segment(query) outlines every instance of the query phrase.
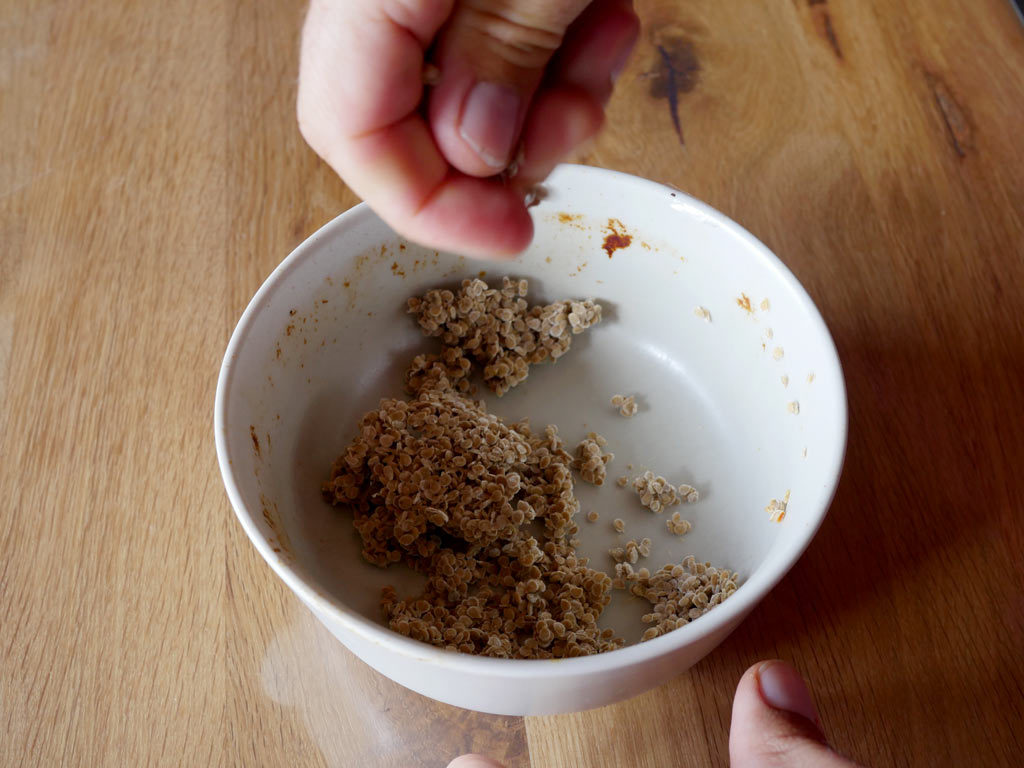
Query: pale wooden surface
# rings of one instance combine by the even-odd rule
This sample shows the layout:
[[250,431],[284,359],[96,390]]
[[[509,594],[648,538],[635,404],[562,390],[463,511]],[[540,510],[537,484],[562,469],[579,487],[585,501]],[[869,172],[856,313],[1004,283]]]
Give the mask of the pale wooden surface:
[[[1,1],[0,33],[0,765],[439,766],[468,748],[488,752],[515,767],[724,765],[732,689],[746,665],[772,655],[791,659],[812,679],[829,736],[842,751],[876,765],[1011,765],[1024,750],[1024,482],[1024,143],[1024,33],[1006,0],[641,1],[645,38],[610,107],[609,127],[586,160],[674,183],[738,219],[781,255],[811,292],[834,333],[848,378],[852,429],[846,471],[829,520],[793,572],[722,647],[689,673],[634,701],[581,715],[521,720],[461,712],[407,692],[364,667],[326,634],[257,557],[232,516],[216,469],[211,421],[218,362],[236,318],[263,278],[301,239],[356,200],[302,143],[292,117],[301,3],[178,0],[100,3]],[[659,45],[676,58],[681,143],[668,112]]]

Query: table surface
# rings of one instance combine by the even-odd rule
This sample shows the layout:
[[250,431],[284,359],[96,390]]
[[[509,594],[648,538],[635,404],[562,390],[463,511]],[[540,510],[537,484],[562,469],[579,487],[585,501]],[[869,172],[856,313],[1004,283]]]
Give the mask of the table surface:
[[[296,44],[304,3],[180,0],[109,3],[0,0],[0,593],[0,763],[26,765],[440,766],[470,748],[504,759],[509,767],[725,765],[732,690],[745,667],[761,658],[787,657],[811,679],[829,737],[842,752],[872,765],[1009,765],[1024,751],[1024,481],[1024,30],[1007,0],[637,1],[645,33],[609,107],[608,128],[582,159],[677,185],[740,221],[782,257],[812,294],[834,335],[848,377],[851,430],[847,466],[832,510],[814,543],[790,574],[721,647],[689,672],[634,700],[582,714],[521,719],[460,711],[410,693],[366,668],[326,633],[257,556],[232,515],[216,466],[211,424],[215,381],[228,336],[249,298],[280,258],[357,198],[304,145],[294,123]],[[668,86],[674,86],[680,131],[673,126]]]

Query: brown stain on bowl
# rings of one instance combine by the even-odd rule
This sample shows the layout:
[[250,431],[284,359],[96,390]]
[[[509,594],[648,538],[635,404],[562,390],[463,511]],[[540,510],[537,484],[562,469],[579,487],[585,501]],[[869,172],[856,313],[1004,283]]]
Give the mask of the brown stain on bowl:
[[280,523],[277,505],[261,493],[260,498],[262,516],[273,535],[268,536],[268,542],[272,544],[276,540],[277,546],[272,546],[273,550],[289,558],[293,557],[289,538]]
[[741,293],[740,297],[735,300],[738,306],[750,315],[753,315],[754,311],[750,298],[744,293]]
[[563,226],[569,227],[580,230],[585,230],[586,226],[583,222],[583,218],[582,214],[575,214],[567,212],[559,212],[548,217],[549,220],[556,221]]
[[602,247],[611,259],[617,250],[629,247],[632,242],[632,235],[630,235],[621,221],[614,218],[609,218],[606,225],[606,234]]
[[[386,264],[389,257],[389,246],[385,242],[377,246],[371,246],[355,255],[349,268],[344,275],[339,276],[346,291],[347,307],[352,310],[356,305],[359,294],[359,284],[374,267],[382,262]],[[399,270],[397,262],[392,262],[392,272],[397,275]]]
[[254,452],[257,457],[261,457],[261,448],[259,440],[254,425],[250,425],[250,433],[251,439],[253,443],[253,448]]

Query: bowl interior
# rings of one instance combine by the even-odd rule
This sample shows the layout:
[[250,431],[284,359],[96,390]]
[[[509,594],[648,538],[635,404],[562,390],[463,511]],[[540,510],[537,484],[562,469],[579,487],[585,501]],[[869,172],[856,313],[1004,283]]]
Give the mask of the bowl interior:
[[[649,536],[655,544],[646,564],[651,570],[689,555],[739,571],[744,581],[785,569],[818,527],[834,489],[845,443],[846,415],[842,375],[831,339],[811,301],[785,268],[743,229],[681,193],[624,175],[565,166],[549,180],[546,198],[534,209],[535,243],[522,257],[506,263],[480,262],[423,249],[400,239],[365,207],[349,212],[310,238],[268,280],[241,322],[224,390],[224,447],[242,504],[267,542],[264,555],[282,560],[328,596],[371,621],[380,622],[377,597],[385,583],[413,592],[420,579],[400,565],[384,570],[365,563],[347,514],[324,503],[319,491],[333,461],[346,447],[362,414],[384,396],[402,396],[402,373],[415,353],[437,349],[404,310],[407,297],[478,274],[493,286],[505,275],[530,279],[530,303],[593,297],[604,305],[604,321],[573,340],[572,349],[556,363],[535,366],[526,381],[500,399],[483,390],[490,409],[512,421],[528,416],[535,428],[554,423],[571,448],[591,430],[605,436],[614,455],[604,487],[576,483],[583,511],[598,511],[596,524],[579,517],[581,549],[597,568],[612,569],[608,547]],[[682,539],[668,532],[665,519],[641,507],[633,491],[617,487],[613,480],[648,470],[699,489],[700,502],[676,507],[694,526]],[[634,643],[645,627],[638,620],[646,605],[618,592],[603,621]],[[636,394],[640,412],[624,419],[608,401],[618,394]],[[772,522],[765,506],[790,492],[785,520]],[[612,531],[614,518],[625,521],[625,534]],[[710,321],[696,314],[697,307],[708,310]]]

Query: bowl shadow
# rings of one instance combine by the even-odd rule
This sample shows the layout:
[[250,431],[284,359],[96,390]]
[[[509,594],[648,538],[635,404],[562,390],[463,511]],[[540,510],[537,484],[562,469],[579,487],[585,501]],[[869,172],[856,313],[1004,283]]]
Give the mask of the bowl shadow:
[[[1019,681],[1023,673],[1019,643],[1024,634],[1024,596],[1003,590],[1007,576],[1022,576],[1020,511],[1024,490],[1018,461],[1024,454],[1024,434],[1015,421],[1024,409],[1024,336],[1006,329],[978,341],[931,346],[921,339],[836,338],[847,377],[851,427],[845,469],[832,508],[811,546],[790,572],[713,655],[690,671],[707,695],[705,717],[728,725],[734,685],[748,665],[773,656],[794,660],[809,679],[833,742],[841,751],[865,762],[879,759],[859,738],[869,732],[878,744],[905,745],[907,734],[921,729],[921,711],[959,727],[927,729],[948,742],[947,754],[966,753],[960,733],[975,732],[974,743],[1006,744],[1020,715]],[[914,761],[910,752],[890,757],[895,762]],[[717,737],[726,750],[727,726]]]

